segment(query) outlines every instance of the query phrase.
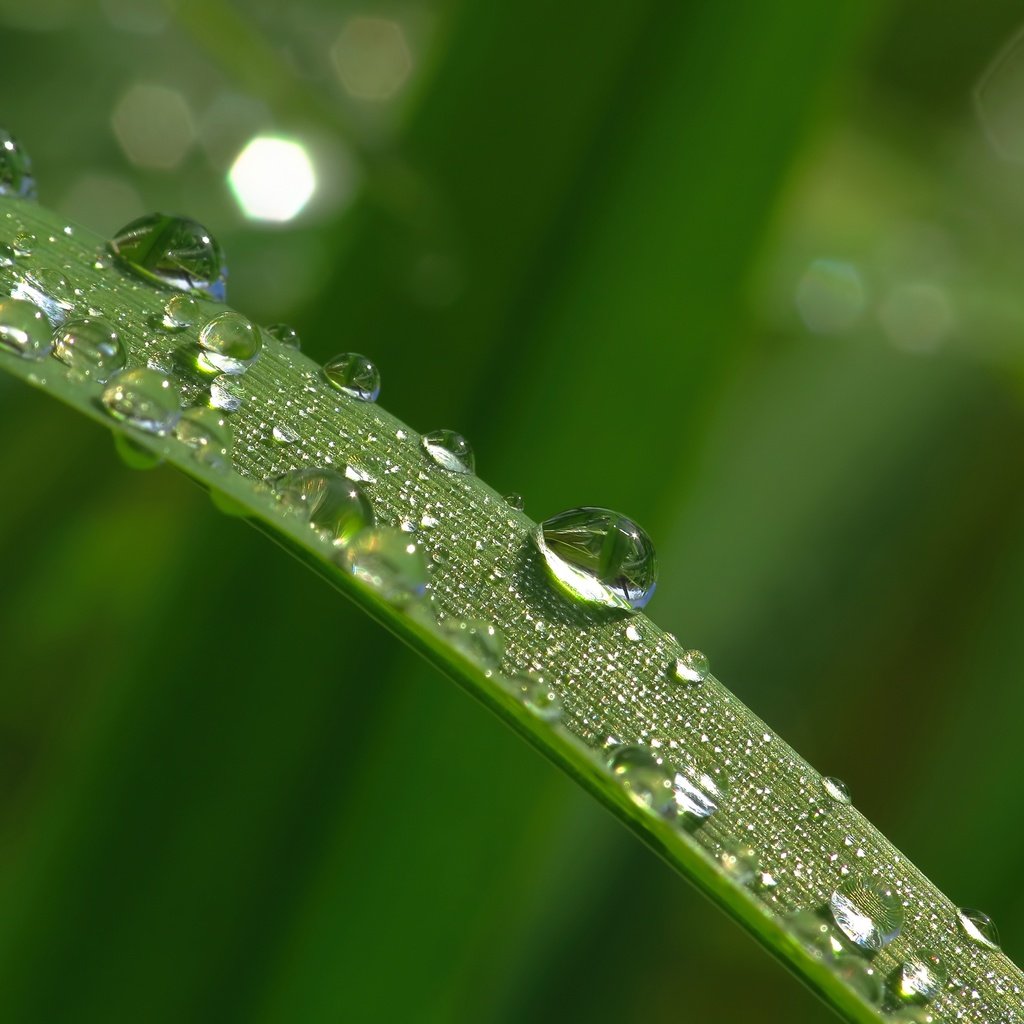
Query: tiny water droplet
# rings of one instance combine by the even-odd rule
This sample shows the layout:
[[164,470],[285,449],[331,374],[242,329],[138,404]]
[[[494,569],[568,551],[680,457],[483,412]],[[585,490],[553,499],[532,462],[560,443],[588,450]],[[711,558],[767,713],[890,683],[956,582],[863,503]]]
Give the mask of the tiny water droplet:
[[724,802],[729,790],[730,781],[726,771],[690,761],[677,770],[673,778],[673,786],[677,805],[684,824],[697,827],[717,812]]
[[173,428],[180,416],[180,407],[178,394],[170,379],[157,371],[147,368],[137,368],[121,371],[111,378],[102,394],[102,403],[114,417],[147,432],[164,435]]
[[673,821],[678,817],[676,795],[669,773],[652,755],[648,749],[640,746],[626,744],[614,748],[609,752],[608,765],[613,777],[619,781],[635,803],[661,818]]
[[366,357],[358,353],[344,353],[334,357],[323,366],[323,375],[332,387],[352,397],[363,401],[374,402],[379,395],[381,383],[379,372],[375,364]]
[[885,993],[882,978],[872,965],[861,956],[848,952],[836,958],[830,965],[834,973],[865,1002],[876,1008],[882,1005]]
[[171,296],[166,302],[161,322],[163,326],[173,330],[182,330],[197,323],[203,313],[200,303],[195,296],[185,293],[181,293]]
[[207,229],[194,220],[155,213],[134,220],[119,231],[109,243],[111,251],[129,268],[144,278],[179,290],[200,292],[219,302],[225,301],[225,287],[226,269],[221,248]]
[[538,525],[533,537],[553,579],[571,595],[584,602],[634,611],[645,606],[654,593],[656,580],[656,560],[653,546],[647,534],[631,520],[611,510],[595,507],[579,507],[558,514]]
[[995,925],[991,918],[983,912],[972,908],[960,908],[957,913],[957,923],[965,935],[974,943],[991,950],[996,950],[1000,949],[998,933]]
[[141,471],[151,470],[159,466],[163,461],[162,456],[149,450],[134,439],[120,432],[115,432],[113,436],[115,451],[123,463],[130,469]]
[[523,511],[525,508],[525,499],[521,494],[513,492],[505,496],[505,501],[509,506],[518,511]]
[[900,932],[904,919],[904,911],[899,898],[892,890],[867,877],[854,876],[845,880],[831,895],[829,905],[834,919],[838,927],[849,940],[862,949],[877,951],[889,944]]
[[69,367],[74,377],[104,382],[114,373],[124,369],[127,363],[127,352],[117,333],[105,319],[94,317],[81,317],[67,320],[53,332],[53,355]]
[[384,600],[392,604],[403,605],[423,597],[428,579],[427,565],[421,551],[411,539],[400,531],[388,528],[370,528],[359,533],[342,551],[339,560],[342,566],[359,580],[372,589]]
[[452,645],[469,659],[490,672],[499,670],[504,656],[505,642],[501,632],[492,624],[485,621],[448,619],[441,626],[441,631]]
[[48,355],[52,346],[52,334],[49,323],[40,308],[32,303],[22,299],[12,298],[2,298],[0,302],[0,348],[9,350],[24,358],[33,359],[42,359]]
[[264,328],[265,332],[275,339],[283,344],[295,349],[301,349],[301,342],[299,334],[296,329],[289,325],[284,323],[275,323]]
[[534,672],[529,672],[513,677],[508,682],[513,693],[530,712],[542,720],[552,722],[559,720],[562,715],[562,705],[558,694],[545,675]]
[[298,440],[298,433],[287,424],[276,424],[272,429],[272,436],[275,441],[281,444],[292,444]]
[[214,408],[229,412],[236,412],[241,406],[244,395],[244,387],[239,377],[231,374],[220,374],[210,382],[210,405]]
[[174,431],[176,438],[193,449],[196,461],[215,469],[224,470],[230,467],[233,441],[233,432],[230,424],[220,410],[202,406],[188,408],[183,411]]
[[307,519],[310,525],[325,541],[337,546],[347,544],[353,537],[374,525],[375,519],[371,504],[357,484],[348,480],[334,469],[296,469],[270,481],[273,490],[284,509]]
[[217,315],[205,324],[199,334],[200,356],[200,365],[213,371],[240,376],[258,357],[263,346],[259,329],[242,314],[229,310]]
[[845,783],[840,779],[833,777],[822,777],[821,782],[822,788],[829,798],[836,804],[847,805],[851,804],[851,796]]
[[631,624],[625,630],[626,639],[632,642],[638,642],[641,638],[640,634],[635,625]]
[[706,680],[710,670],[707,657],[700,650],[692,649],[684,652],[677,660],[675,666],[676,677],[681,681],[693,684],[700,684]]
[[423,435],[421,439],[422,446],[433,461],[448,471],[461,474],[472,474],[475,469],[475,457],[469,442],[455,431],[441,429]]
[[920,949],[900,964],[894,977],[894,992],[902,1001],[924,1003],[933,1000],[942,990],[948,978],[948,973],[942,959],[937,952],[929,949]]
[[24,147],[8,132],[0,127],[0,195],[7,195],[27,199],[36,199],[36,189],[31,160]]
[[375,478],[369,473],[359,467],[350,464],[346,466],[344,474],[346,478],[358,483],[368,483],[373,484],[377,482]]

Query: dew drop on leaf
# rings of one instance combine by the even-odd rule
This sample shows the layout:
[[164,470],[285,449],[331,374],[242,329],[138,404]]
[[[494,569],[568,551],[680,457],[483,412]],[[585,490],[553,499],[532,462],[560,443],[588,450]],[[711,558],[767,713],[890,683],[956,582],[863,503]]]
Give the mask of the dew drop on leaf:
[[705,681],[710,671],[708,659],[700,650],[692,649],[684,652],[677,660],[675,666],[675,675],[680,681],[693,684],[698,684]]
[[165,304],[163,316],[161,321],[163,326],[173,330],[182,330],[197,323],[203,312],[199,301],[195,296],[185,293],[172,295]]
[[283,323],[275,323],[264,328],[265,332],[283,344],[295,349],[301,349],[301,344],[300,336],[297,330],[290,325]]
[[885,993],[883,981],[877,970],[860,955],[847,951],[833,960],[830,965],[834,973],[865,1002],[874,1007],[881,1006]]
[[337,546],[344,545],[375,522],[372,506],[360,487],[335,470],[311,468],[291,471],[271,481],[273,491],[284,509],[307,520],[312,528],[326,541]]
[[999,938],[995,924],[989,916],[981,911],[970,908],[960,908],[957,913],[957,923],[964,934],[977,945],[993,950],[999,950]]
[[636,745],[627,744],[615,747],[609,752],[608,765],[612,775],[623,787],[634,802],[659,817],[673,821],[678,818],[678,809],[672,779],[667,769],[657,761],[647,748]]
[[525,508],[525,500],[522,494],[512,492],[505,496],[505,501],[509,506],[518,511],[523,511]]
[[946,982],[948,973],[942,960],[937,952],[927,949],[920,949],[900,964],[894,976],[893,988],[897,997],[906,1002],[926,1003],[932,1000],[940,993]]
[[512,692],[527,710],[542,720],[552,722],[559,720],[562,715],[562,704],[557,692],[545,675],[534,672],[529,672],[507,680]]
[[436,464],[451,472],[461,474],[472,474],[475,469],[475,457],[471,446],[463,436],[452,430],[440,429],[423,435],[421,442],[425,451]]
[[695,826],[702,823],[716,813],[723,804],[728,793],[730,782],[728,776],[723,770],[691,761],[684,764],[675,772],[672,782],[678,809],[684,825]]
[[39,307],[27,300],[14,298],[2,298],[0,302],[0,349],[11,351],[23,358],[34,359],[42,359],[50,353],[52,345],[52,332],[48,321]]
[[834,804],[847,805],[851,804],[851,796],[847,786],[842,780],[834,777],[823,777],[821,781],[822,788],[827,796]]
[[840,930],[852,943],[864,950],[877,951],[889,944],[900,932],[904,919],[904,910],[897,894],[871,878],[855,876],[845,880],[832,894],[829,904],[833,919]]
[[146,471],[158,467],[163,461],[162,457],[121,432],[115,432],[113,437],[115,451],[124,465],[133,470]]
[[379,371],[374,363],[365,356],[358,353],[342,353],[331,360],[323,366],[323,375],[331,386],[347,395],[362,401],[374,402],[379,395],[381,384]]
[[0,127],[0,195],[7,195],[27,199],[36,199],[36,188],[30,157],[22,145],[6,130]]
[[111,415],[141,430],[162,435],[173,429],[180,416],[180,405],[177,391],[168,377],[151,368],[136,368],[122,371],[111,378],[102,394],[102,403]]
[[205,324],[199,334],[199,344],[202,351],[199,358],[201,367],[217,372],[240,376],[257,359],[262,348],[262,341],[259,330],[254,324],[240,313],[229,310],[217,315]]
[[73,376],[79,379],[91,379],[102,383],[115,373],[125,368],[127,361],[127,352],[116,331],[106,320],[98,317],[81,317],[67,320],[55,330],[53,338],[53,356],[68,366]]
[[492,624],[485,621],[448,619],[441,626],[441,632],[450,644],[470,660],[490,673],[499,670],[504,656],[505,642],[501,632]]
[[240,379],[237,375],[223,373],[214,378],[210,384],[210,404],[213,408],[228,412],[236,412],[241,406],[244,395],[244,387]]
[[195,460],[214,469],[223,470],[230,467],[233,438],[232,427],[222,412],[213,408],[199,406],[185,409],[174,430],[175,438],[193,449]]
[[369,528],[357,535],[340,553],[339,560],[342,567],[388,602],[400,606],[423,597],[428,580],[428,572],[426,562],[420,549],[407,535],[393,528]]

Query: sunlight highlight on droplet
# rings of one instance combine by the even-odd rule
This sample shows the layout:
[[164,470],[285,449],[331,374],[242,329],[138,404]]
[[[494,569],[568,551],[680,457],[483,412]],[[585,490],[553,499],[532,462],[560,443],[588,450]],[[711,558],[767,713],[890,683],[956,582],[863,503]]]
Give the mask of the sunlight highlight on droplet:
[[228,173],[228,183],[243,214],[249,219],[283,222],[291,220],[301,212],[314,194],[317,184],[313,163],[305,147],[294,140],[272,136],[257,136],[249,141],[236,158]]

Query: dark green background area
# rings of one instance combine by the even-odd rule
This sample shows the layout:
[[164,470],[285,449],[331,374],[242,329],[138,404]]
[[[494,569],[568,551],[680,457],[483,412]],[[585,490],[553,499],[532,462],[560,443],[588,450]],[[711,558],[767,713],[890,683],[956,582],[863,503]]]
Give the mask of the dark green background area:
[[[1024,303],[1024,170],[991,147],[973,89],[1022,16],[1011,0],[711,2],[278,2],[2,0],[0,119],[34,155],[42,202],[106,234],[149,208],[186,213],[207,222],[229,252],[231,303],[263,321],[295,323],[312,357],[363,350],[382,367],[384,405],[418,429],[454,427],[472,438],[481,475],[499,490],[522,492],[535,519],[578,504],[611,505],[646,525],[660,551],[661,581],[650,615],[709,656],[715,673],[819,769],[847,780],[859,806],[953,898],[995,916],[1009,954],[1024,957],[1017,766],[1024,652]],[[6,378],[0,396],[0,1012],[7,1022],[270,1022],[827,1021],[829,1011],[510,732],[255,532],[219,514],[183,477],[124,469],[104,432]],[[224,182],[231,156],[255,130],[279,130],[349,154],[364,183],[349,205],[320,204],[283,229],[244,222]],[[177,89],[197,118],[227,94],[263,112],[162,172],[133,166],[110,128],[118,99],[138,80]],[[409,32],[413,75],[393,101],[374,104],[345,95],[326,52],[352,15],[396,19]],[[833,335],[810,331],[794,301],[809,264],[826,258],[856,267],[865,286],[862,312]],[[887,320],[894,293],[923,283],[950,314],[942,334],[915,352]],[[324,184],[341,179],[342,162],[320,162]]]

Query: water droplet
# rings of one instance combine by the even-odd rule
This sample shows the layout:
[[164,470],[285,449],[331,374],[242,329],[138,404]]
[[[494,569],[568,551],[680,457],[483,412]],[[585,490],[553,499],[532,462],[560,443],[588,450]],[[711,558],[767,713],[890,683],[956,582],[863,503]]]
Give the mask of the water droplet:
[[14,298],[2,298],[0,302],[0,348],[12,351],[23,358],[40,359],[48,355],[52,346],[52,334],[49,323],[40,308],[28,301]]
[[504,656],[505,642],[501,633],[493,624],[483,621],[449,619],[442,624],[441,631],[452,645],[469,659],[490,672],[499,670]]
[[525,499],[520,493],[511,493],[505,496],[505,501],[509,506],[518,511],[523,511],[525,508]]
[[323,375],[334,388],[352,397],[362,401],[375,402],[380,392],[380,374],[375,364],[366,357],[358,353],[343,353],[330,360],[323,368]]
[[946,982],[948,973],[939,954],[932,950],[920,949],[900,964],[894,977],[894,991],[901,1000],[923,1003],[931,1001],[940,993]]
[[176,438],[193,449],[196,461],[215,469],[224,470],[230,467],[233,441],[233,432],[230,424],[219,410],[207,407],[192,407],[183,411],[174,431]]
[[180,416],[180,407],[178,394],[170,379],[157,371],[147,368],[136,368],[122,371],[111,378],[102,395],[102,403],[113,416],[142,430],[158,434],[165,434],[173,428]]
[[636,642],[640,641],[641,637],[639,632],[634,624],[630,624],[625,631],[626,638],[632,642]]
[[912,1007],[900,1010],[886,1018],[887,1024],[938,1024],[937,1019],[933,1014],[925,1009]]
[[829,904],[834,920],[839,928],[848,939],[860,948],[873,951],[881,950],[899,934],[904,920],[904,911],[898,896],[891,890],[869,878],[856,876],[845,880],[831,896]]
[[36,199],[36,189],[31,160],[24,147],[8,132],[0,127],[0,195],[8,195],[28,199]]
[[30,232],[22,230],[16,233],[13,240],[13,248],[16,256],[23,257],[31,254],[36,244],[37,240],[36,236]]
[[717,859],[724,872],[740,885],[751,887],[756,883],[761,872],[759,859],[755,850],[750,845],[726,839],[723,843]]
[[13,266],[17,255],[13,247],[5,243],[0,243],[0,267],[8,267]]
[[421,439],[421,444],[433,461],[448,471],[461,474],[472,474],[475,469],[475,457],[469,442],[459,434],[450,430],[442,429],[425,434]]
[[120,432],[114,432],[114,445],[115,451],[125,465],[132,470],[146,471],[158,467],[163,461],[162,456],[148,449],[135,440]]
[[981,911],[970,908],[960,908],[957,913],[957,921],[961,929],[970,940],[976,944],[992,950],[999,950],[999,939],[997,929],[991,918]]
[[608,509],[593,507],[581,507],[562,512],[539,525],[534,534],[534,540],[556,582],[573,596],[585,602],[623,609],[640,609],[647,604],[654,592],[656,577],[656,560],[653,545],[645,532],[628,518]]
[[692,649],[686,651],[676,660],[675,671],[676,677],[681,681],[694,684],[699,684],[705,681],[710,671],[707,657],[700,650]]
[[238,375],[222,374],[213,379],[210,384],[210,405],[214,408],[229,412],[236,412],[241,406],[244,395],[244,387]]
[[283,344],[295,349],[301,349],[301,343],[299,334],[296,329],[287,324],[281,323],[275,323],[264,328],[265,332]]
[[659,817],[673,821],[678,818],[678,808],[671,776],[665,767],[656,761],[648,749],[634,745],[622,745],[612,749],[608,758],[608,765],[612,774],[623,786],[633,801]]
[[848,789],[845,783],[840,779],[833,777],[822,777],[821,782],[822,788],[830,799],[837,804],[847,805],[851,804],[851,797]]
[[170,297],[165,304],[162,325],[173,330],[182,330],[197,323],[202,314],[202,307],[196,297],[186,293],[182,293]]
[[299,436],[295,430],[286,424],[277,424],[272,429],[272,436],[275,441],[281,444],[291,444],[297,441]]
[[544,675],[534,672],[529,672],[525,674],[513,677],[508,682],[513,693],[530,712],[545,721],[552,722],[559,720],[562,715],[562,703],[556,691]]
[[348,479],[358,483],[369,483],[373,484],[377,482],[376,478],[362,468],[352,465],[347,465],[344,474]]
[[850,953],[845,953],[834,960],[830,965],[834,973],[865,1002],[874,1007],[881,1006],[884,996],[884,985],[881,977],[874,967],[861,956]]
[[121,229],[110,242],[110,249],[124,264],[144,278],[179,290],[200,292],[217,301],[224,302],[226,270],[222,250],[217,242],[204,226],[189,218],[152,214],[133,221]]
[[373,589],[384,601],[401,606],[423,597],[428,579],[427,565],[422,553],[406,534],[390,528],[371,528],[361,532],[343,549],[340,558],[341,565],[363,583]]
[[54,333],[53,355],[68,366],[76,378],[104,382],[114,373],[124,369],[127,363],[127,352],[117,333],[108,322],[100,318],[83,317],[66,320]]
[[293,513],[303,516],[325,541],[335,545],[345,545],[357,534],[374,525],[375,519],[371,504],[357,484],[348,480],[340,473],[331,469],[301,469],[289,472],[272,481],[272,488],[284,508]]
[[199,335],[199,344],[202,350],[199,359],[201,367],[215,371],[235,375],[242,374],[258,357],[262,348],[262,341],[258,328],[243,315],[229,310],[219,314],[204,325]]
[[818,958],[828,961],[848,953],[849,949],[843,939],[816,910],[804,909],[787,916],[786,925],[788,932],[806,949]]
[[729,777],[724,771],[694,762],[687,762],[672,776],[676,802],[684,823],[695,827],[707,820],[722,806],[729,791]]

